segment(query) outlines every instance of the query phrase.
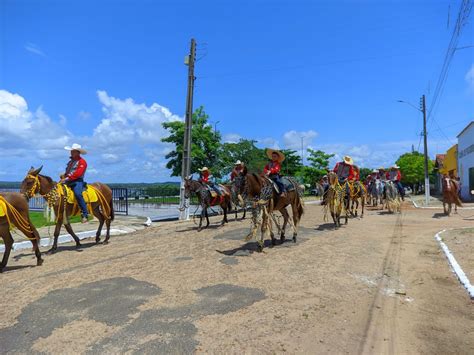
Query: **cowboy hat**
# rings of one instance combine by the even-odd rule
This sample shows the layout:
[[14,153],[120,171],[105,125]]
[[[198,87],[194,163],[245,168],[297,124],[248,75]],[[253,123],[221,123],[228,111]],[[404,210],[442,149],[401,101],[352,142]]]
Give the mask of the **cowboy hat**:
[[352,158],[349,156],[344,156],[343,159],[344,162],[349,165],[353,165],[353,163],[354,163]]
[[396,164],[393,165],[393,167],[392,165],[390,169],[399,169],[400,167]]
[[239,160],[238,160],[233,164],[236,165],[242,165],[243,163]]
[[87,154],[87,151],[81,148],[83,147],[79,144],[75,143],[71,145],[73,146],[65,146],[64,149],[70,151],[71,151],[75,150],[80,152],[80,154]]
[[201,172],[208,171],[210,170],[206,167],[204,167],[202,168],[197,170]]
[[372,173],[379,173],[379,170],[375,169],[373,169]]
[[383,167],[381,167],[378,169],[379,171],[384,170],[385,172],[385,168]]
[[284,161],[285,159],[285,155],[281,152],[277,150],[269,148],[266,149],[266,154],[269,159],[272,159],[272,155],[275,153],[278,154],[279,157],[278,162],[280,163]]

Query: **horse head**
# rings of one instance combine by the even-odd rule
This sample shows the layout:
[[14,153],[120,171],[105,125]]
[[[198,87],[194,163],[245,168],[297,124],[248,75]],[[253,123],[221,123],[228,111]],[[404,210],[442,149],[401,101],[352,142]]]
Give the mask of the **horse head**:
[[44,166],[42,166],[38,168],[31,167],[27,173],[26,177],[23,180],[21,184],[21,193],[23,193],[28,199],[40,192],[41,188],[41,183],[39,178],[39,174]]
[[234,181],[234,187],[236,192],[238,196],[241,196],[244,191],[245,187],[245,182],[248,171],[246,166],[244,166],[244,167],[235,178]]
[[328,175],[328,180],[330,185],[332,186],[336,185],[337,181],[338,183],[338,178],[336,173],[332,172],[329,172]]

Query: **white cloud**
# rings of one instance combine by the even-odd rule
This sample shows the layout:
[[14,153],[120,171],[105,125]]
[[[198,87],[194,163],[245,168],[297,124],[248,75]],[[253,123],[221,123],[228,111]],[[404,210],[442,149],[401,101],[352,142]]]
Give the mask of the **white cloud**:
[[258,139],[257,141],[258,145],[263,147],[264,148],[280,149],[279,141],[271,137],[266,137],[268,138]]
[[241,138],[243,137],[238,134],[232,133],[228,133],[230,134],[225,134],[222,139],[224,143],[238,143]]
[[474,92],[474,64],[472,64],[470,70],[466,73],[465,78],[466,81],[468,85],[469,90],[472,92]]
[[44,57],[46,57],[46,55],[41,49],[39,46],[33,43],[28,42],[28,43],[25,44],[24,49],[31,53]]
[[313,130],[305,131],[299,131],[292,130],[287,132],[283,136],[283,142],[286,149],[300,150],[303,142],[303,148],[306,149],[311,146],[314,140],[319,134]]

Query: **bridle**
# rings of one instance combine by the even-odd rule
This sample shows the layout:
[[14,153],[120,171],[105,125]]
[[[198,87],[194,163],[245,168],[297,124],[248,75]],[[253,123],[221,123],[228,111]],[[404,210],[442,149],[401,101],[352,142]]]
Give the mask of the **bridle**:
[[34,181],[33,186],[23,194],[29,199],[33,197],[38,193],[39,193],[41,188],[41,184],[38,176],[36,175],[34,175],[28,174],[25,179],[33,179]]

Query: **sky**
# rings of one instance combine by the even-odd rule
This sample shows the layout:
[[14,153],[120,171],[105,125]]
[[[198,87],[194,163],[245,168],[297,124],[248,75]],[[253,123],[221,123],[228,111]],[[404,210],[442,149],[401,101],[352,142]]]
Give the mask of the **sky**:
[[[227,143],[243,138],[258,140],[258,146],[300,150],[302,136],[304,148],[320,149],[336,155],[332,162],[349,154],[359,166],[374,168],[393,164],[398,156],[414,148],[422,151],[422,115],[411,106],[396,101],[403,100],[418,106],[421,94],[425,94],[429,108],[457,15],[461,0],[334,1],[308,0],[189,1],[99,0],[92,1],[0,0],[0,181],[17,181],[23,178],[30,166],[44,165],[44,174],[56,177],[63,171],[69,157],[63,146],[79,143],[89,151],[87,180],[110,182],[150,182],[171,180],[164,156],[174,147],[160,141],[167,133],[162,127],[162,122],[184,119],[187,71],[184,61],[192,37],[197,40],[196,82],[193,107],[203,106]],[[428,151],[431,158],[456,143],[456,136],[474,117],[474,47],[456,50],[439,104],[428,122]],[[474,46],[474,28],[472,16],[463,30],[458,47]]]

